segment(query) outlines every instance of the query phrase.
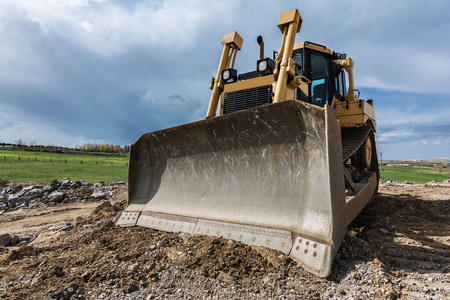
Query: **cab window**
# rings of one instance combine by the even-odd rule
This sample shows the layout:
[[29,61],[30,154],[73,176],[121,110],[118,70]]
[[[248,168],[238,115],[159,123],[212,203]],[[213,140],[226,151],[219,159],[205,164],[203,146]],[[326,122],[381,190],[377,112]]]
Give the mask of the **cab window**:
[[311,67],[310,70],[310,78],[312,82],[311,87],[311,103],[322,107],[326,104],[331,104],[331,98],[329,94],[330,86],[329,88],[330,80],[330,65],[330,60],[326,58],[323,54],[319,54],[311,53],[310,58]]
[[335,65],[334,72],[334,93],[337,99],[338,99],[342,101],[344,100],[346,95],[345,78],[344,70],[343,70]]
[[303,74],[303,69],[302,71],[303,65],[303,55],[300,53],[296,53],[293,55],[293,59],[298,66],[299,66],[297,74],[297,76],[302,76]]

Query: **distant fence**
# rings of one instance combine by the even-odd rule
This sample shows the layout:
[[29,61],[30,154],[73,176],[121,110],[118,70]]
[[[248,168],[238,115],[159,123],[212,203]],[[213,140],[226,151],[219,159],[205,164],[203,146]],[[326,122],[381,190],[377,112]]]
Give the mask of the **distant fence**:
[[128,162],[124,163],[120,162],[115,162],[98,160],[94,160],[72,159],[65,159],[43,158],[33,157],[13,156],[1,156],[0,160],[7,161],[12,161],[10,160],[25,162],[34,162],[61,163],[75,163],[84,164],[109,165],[113,165],[118,166],[122,165],[124,166],[128,166]]

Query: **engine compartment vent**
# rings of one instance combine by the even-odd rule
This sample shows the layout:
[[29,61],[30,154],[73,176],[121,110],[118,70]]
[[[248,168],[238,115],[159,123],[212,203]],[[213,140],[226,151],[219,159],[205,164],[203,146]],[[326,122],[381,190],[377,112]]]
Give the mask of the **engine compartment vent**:
[[268,104],[272,102],[272,84],[243,90],[231,92],[225,94],[224,105],[224,109],[223,114],[227,114],[242,110],[248,109],[263,105]]

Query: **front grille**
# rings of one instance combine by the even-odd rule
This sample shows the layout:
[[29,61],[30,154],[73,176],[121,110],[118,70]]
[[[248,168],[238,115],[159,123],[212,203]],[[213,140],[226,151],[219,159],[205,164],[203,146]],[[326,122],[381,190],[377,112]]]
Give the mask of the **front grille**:
[[266,104],[272,103],[272,85],[266,85],[262,86],[238,91],[230,92],[225,94],[224,105],[224,114],[226,114],[246,109],[252,108]]

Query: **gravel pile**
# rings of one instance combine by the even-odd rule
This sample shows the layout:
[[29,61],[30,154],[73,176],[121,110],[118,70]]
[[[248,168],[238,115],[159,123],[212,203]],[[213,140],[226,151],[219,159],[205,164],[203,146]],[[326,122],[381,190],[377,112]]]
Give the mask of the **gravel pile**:
[[[17,212],[25,210],[38,209],[46,209],[46,207],[60,205],[66,203],[72,203],[95,202],[104,201],[113,197],[115,191],[119,185],[124,185],[125,183],[112,184],[98,183],[89,183],[85,181],[72,181],[67,178],[60,181],[54,180],[50,185],[22,184],[13,184],[5,180],[0,180],[0,210],[0,214]],[[0,234],[0,247],[20,247],[34,242],[37,236],[35,235],[12,235],[8,233]],[[86,220],[75,220],[75,222],[57,226],[50,227],[53,232],[66,231],[73,229],[77,224],[86,223]],[[110,210],[117,213],[121,208],[111,206],[110,202],[107,201],[100,209],[109,204]]]

